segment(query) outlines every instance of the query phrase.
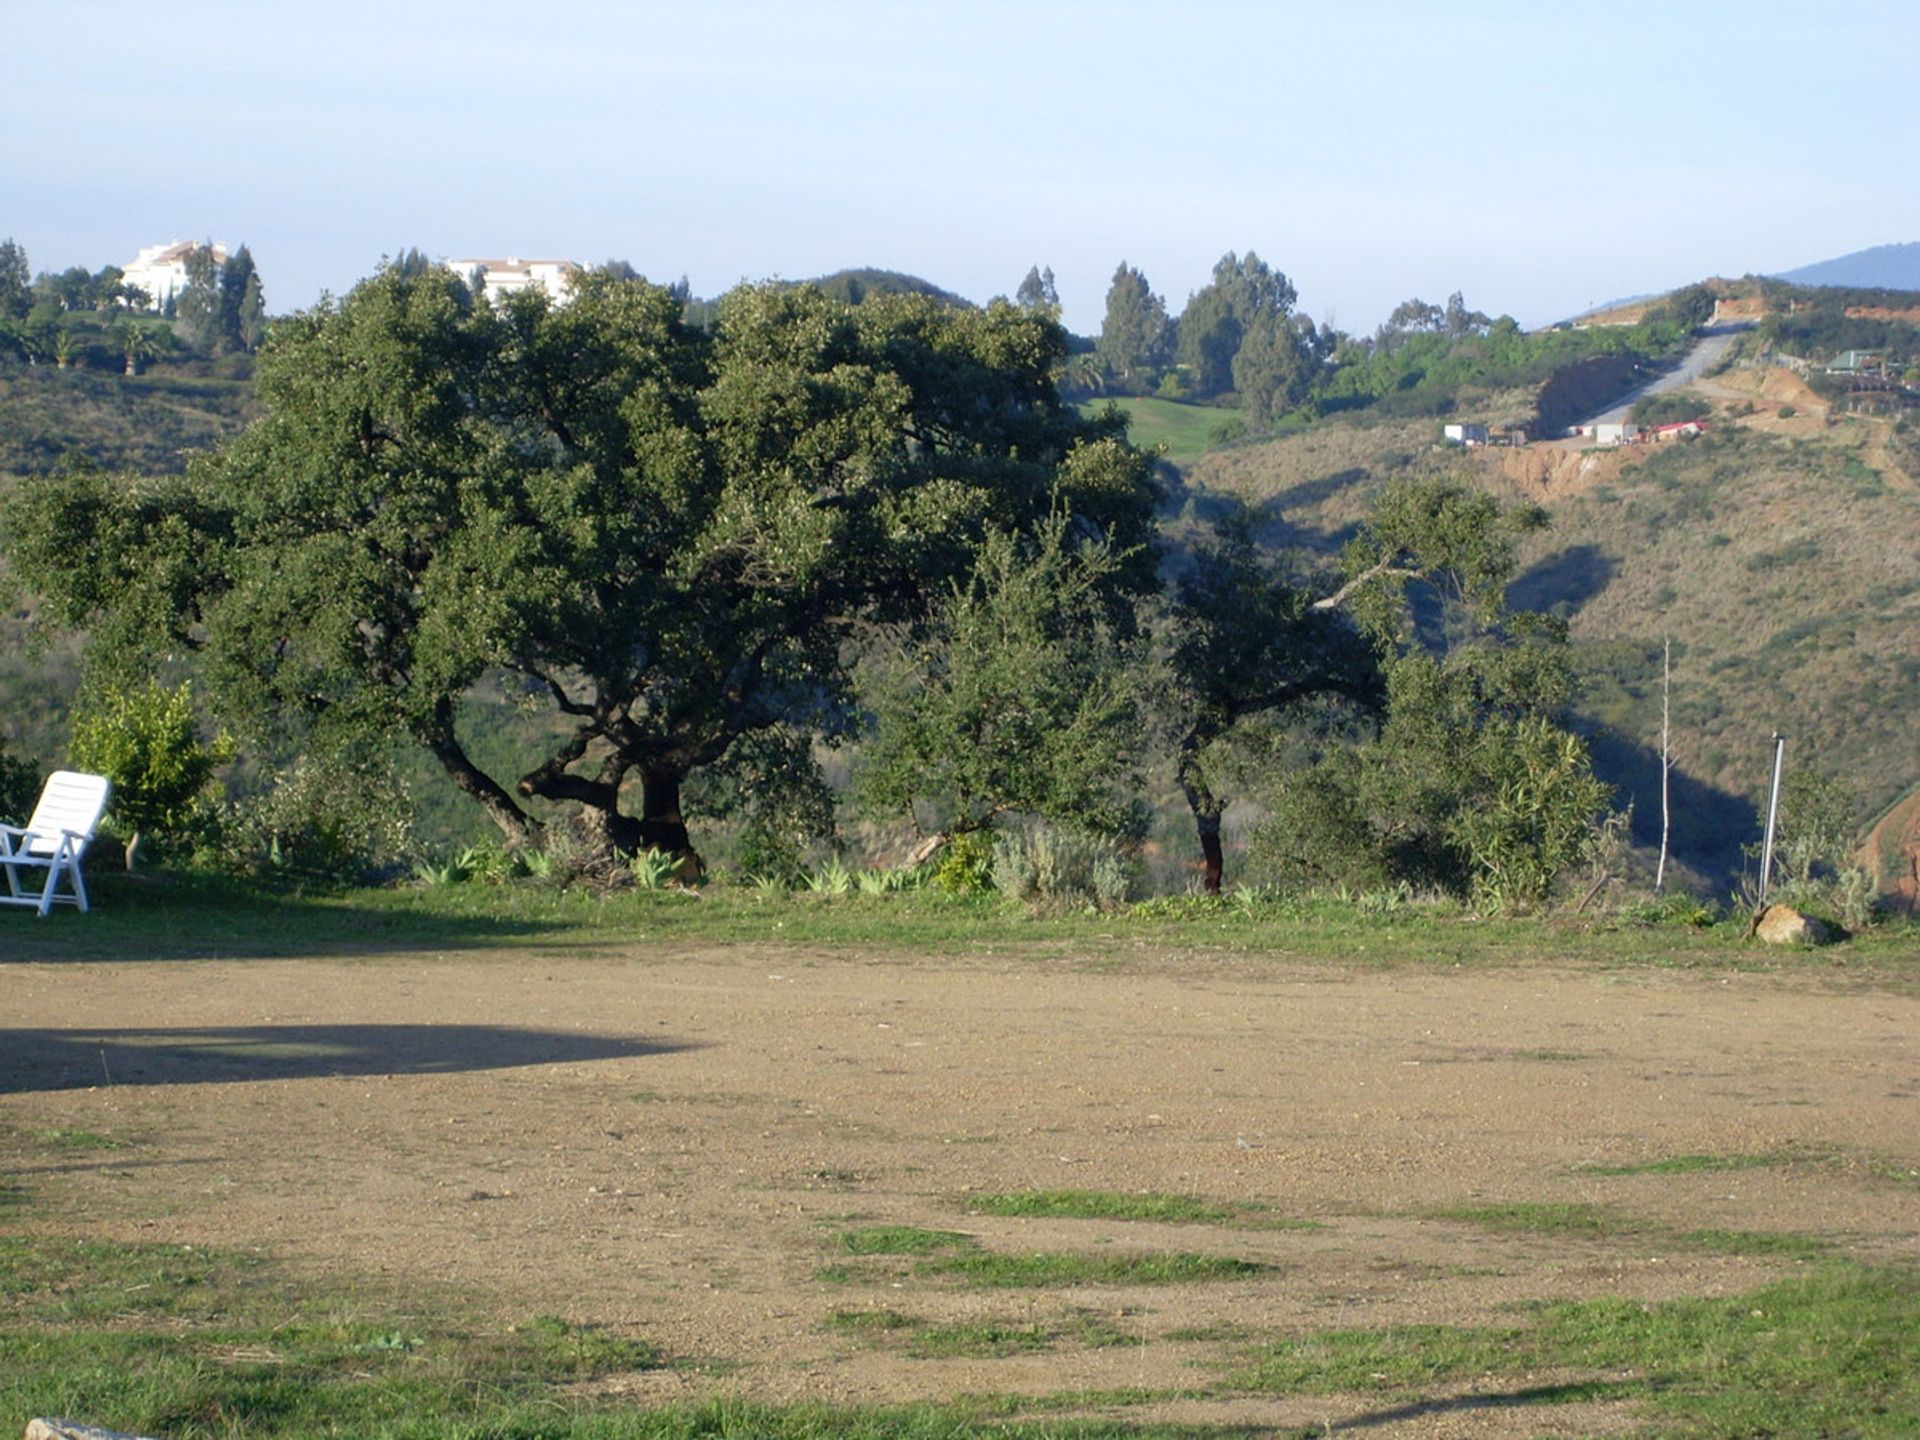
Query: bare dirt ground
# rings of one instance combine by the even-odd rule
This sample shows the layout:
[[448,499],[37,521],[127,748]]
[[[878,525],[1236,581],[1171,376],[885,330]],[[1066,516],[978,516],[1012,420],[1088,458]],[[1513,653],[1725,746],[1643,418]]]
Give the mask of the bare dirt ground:
[[[1864,1259],[1920,1256],[1920,1000],[1813,967],[1793,973],[1323,968],[1260,958],[1167,954],[1117,942],[1110,957],[918,959],[743,946],[703,951],[0,966],[0,1161],[28,1199],[32,1225],[89,1237],[262,1248],[316,1283],[370,1276],[425,1297],[450,1286],[507,1323],[548,1312],[641,1334],[691,1364],[621,1379],[611,1388],[647,1403],[714,1393],[846,1401],[1206,1385],[1249,1339],[1335,1327],[1513,1321],[1515,1304],[1543,1299],[1735,1294],[1790,1272],[1804,1260],[1743,1256],[1680,1238],[1699,1229],[1806,1232]],[[907,1258],[851,1261],[852,1279],[822,1278],[848,1228],[880,1223],[963,1231],[992,1251],[1182,1251],[1232,1255],[1272,1266],[1252,1277],[1166,1287],[983,1290],[916,1273]],[[1375,1434],[1487,1436],[1608,1433],[1635,1418],[1603,1403],[1513,1409],[1508,1380],[1404,1415],[1365,1397],[1172,1400],[1126,1413],[1253,1425],[1356,1424]],[[970,1194],[1058,1189],[1174,1192],[1258,1205],[1313,1228],[997,1218],[969,1211]],[[937,1324],[971,1320],[1059,1326],[1065,1338],[1045,1352],[1004,1358],[916,1359],[831,1317],[885,1309]],[[1636,1222],[1628,1237],[1503,1233],[1436,1213],[1469,1204],[1599,1204]],[[1683,1155],[1778,1156],[1794,1162],[1685,1173],[1597,1173]],[[98,1132],[126,1148],[65,1153],[35,1141],[55,1130]],[[1091,1320],[1124,1338],[1078,1343]]]

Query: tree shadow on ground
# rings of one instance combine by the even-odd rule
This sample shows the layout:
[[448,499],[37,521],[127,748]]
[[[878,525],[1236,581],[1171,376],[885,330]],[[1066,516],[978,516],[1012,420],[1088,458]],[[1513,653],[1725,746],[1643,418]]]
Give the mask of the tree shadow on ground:
[[382,891],[374,902],[340,893],[313,893],[195,875],[128,875],[111,872],[87,876],[92,908],[86,915],[69,906],[58,906],[44,919],[25,909],[0,909],[0,966],[8,962],[123,962],[224,958],[269,959],[481,948],[539,940],[542,936],[579,929],[571,920],[522,914],[456,914],[428,906],[398,891]]
[[1372,471],[1363,467],[1350,467],[1316,479],[1298,482],[1270,496],[1264,503],[1264,507],[1278,513],[1321,505],[1342,491],[1373,478]]
[[1517,610],[1550,612],[1568,619],[1607,588],[1615,574],[1615,564],[1598,545],[1586,544],[1568,547],[1535,563],[1511,582],[1507,594],[1508,603]]
[[[1675,766],[1670,775],[1670,854],[1718,889],[1729,891],[1738,884],[1744,865],[1743,847],[1761,836],[1761,813],[1751,800],[1716,788]],[[1616,789],[1611,803],[1616,811],[1632,805],[1631,834],[1636,846],[1658,847],[1661,827],[1660,758],[1657,750],[1604,731],[1588,736],[1594,774]]]
[[[1637,1387],[1602,1381],[1576,1381],[1564,1383],[1527,1386],[1504,1391],[1482,1391],[1442,1398],[1417,1400],[1344,1418],[1330,1427],[1341,1432],[1365,1430],[1454,1414],[1621,1399],[1657,1388],[1657,1382],[1641,1382]],[[1327,1426],[1315,1426],[1288,1433],[1304,1438],[1329,1433]]]
[[605,1036],[487,1025],[388,1024],[304,1024],[219,1027],[88,1029],[0,1029],[0,1094],[118,1086],[227,1083],[365,1076],[427,1075],[644,1057],[696,1048],[695,1044],[658,1037]]

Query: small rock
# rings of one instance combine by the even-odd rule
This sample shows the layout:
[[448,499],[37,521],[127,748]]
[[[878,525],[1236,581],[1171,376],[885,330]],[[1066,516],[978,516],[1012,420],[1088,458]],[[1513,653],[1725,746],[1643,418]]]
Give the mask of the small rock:
[[1767,907],[1758,921],[1755,932],[1761,940],[1771,944],[1822,945],[1834,939],[1831,927],[1784,904],[1775,904]]

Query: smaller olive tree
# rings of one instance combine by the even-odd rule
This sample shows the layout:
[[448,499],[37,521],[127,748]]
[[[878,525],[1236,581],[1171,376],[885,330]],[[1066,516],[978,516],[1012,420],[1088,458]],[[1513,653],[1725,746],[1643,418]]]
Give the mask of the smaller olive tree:
[[1138,762],[1144,742],[1136,648],[1129,609],[1112,584],[1127,562],[1106,543],[1081,537],[1066,517],[1056,517],[1031,538],[1000,532],[988,537],[971,577],[949,589],[925,627],[867,661],[860,676],[873,723],[856,778],[856,796],[874,811],[906,816],[926,837],[915,858],[924,860],[951,839],[988,830],[1005,813],[1022,813],[1095,835],[1128,837],[1141,829]]
[[110,814],[123,832],[126,870],[133,871],[141,844],[149,835],[176,832],[188,823],[218,768],[232,753],[224,733],[209,744],[202,743],[189,682],[172,689],[150,682],[140,687],[105,686],[76,714],[68,758],[77,769],[108,776],[113,786]]

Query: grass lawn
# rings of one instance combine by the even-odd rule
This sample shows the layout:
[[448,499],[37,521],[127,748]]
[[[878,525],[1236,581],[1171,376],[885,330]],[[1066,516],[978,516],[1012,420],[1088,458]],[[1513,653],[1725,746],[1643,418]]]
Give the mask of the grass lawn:
[[1130,419],[1129,438],[1133,444],[1147,450],[1163,447],[1166,458],[1177,466],[1186,466],[1217,444],[1212,433],[1223,424],[1240,417],[1237,410],[1140,397],[1116,397],[1089,402],[1081,408],[1091,413],[1110,403],[1125,411]]
[[1116,911],[1033,912],[990,895],[949,895],[930,889],[878,895],[767,891],[744,885],[716,885],[694,895],[684,891],[558,889],[531,881],[351,889],[245,883],[193,873],[122,875],[104,867],[87,882],[95,906],[87,916],[63,906],[43,920],[24,909],[0,912],[0,962],[345,956],[508,950],[558,955],[642,949],[651,944],[812,946],[847,951],[979,952],[1110,963],[1131,949],[1270,955],[1288,962],[1369,968],[1510,966],[1550,960],[1557,964],[1774,971],[1802,969],[1901,987],[1920,983],[1920,929],[1904,923],[1870,931],[1828,951],[1780,949],[1749,942],[1737,917],[1710,926],[1646,923],[1619,916],[1484,918],[1448,903],[1373,905],[1335,897],[1242,892],[1224,897],[1166,896]]

